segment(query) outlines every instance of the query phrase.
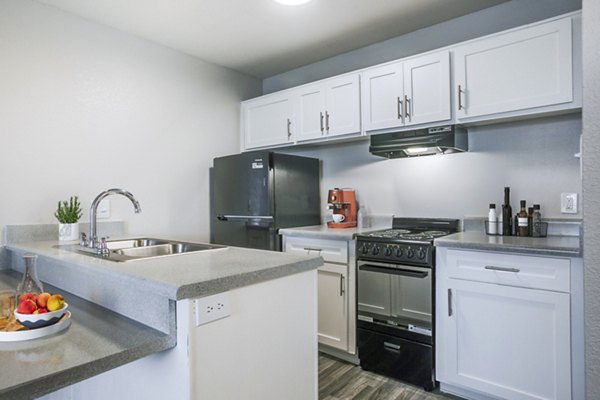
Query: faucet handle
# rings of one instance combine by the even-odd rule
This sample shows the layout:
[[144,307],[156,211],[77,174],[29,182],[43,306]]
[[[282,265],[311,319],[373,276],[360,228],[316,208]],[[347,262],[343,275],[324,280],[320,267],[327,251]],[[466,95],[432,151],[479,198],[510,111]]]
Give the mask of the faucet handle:
[[108,257],[110,254],[110,250],[109,250],[107,245],[106,240],[108,237],[102,237],[96,246],[96,251],[97,255],[100,255],[104,257]]
[[88,243],[87,236],[83,231],[81,234],[80,246],[82,246],[87,247]]

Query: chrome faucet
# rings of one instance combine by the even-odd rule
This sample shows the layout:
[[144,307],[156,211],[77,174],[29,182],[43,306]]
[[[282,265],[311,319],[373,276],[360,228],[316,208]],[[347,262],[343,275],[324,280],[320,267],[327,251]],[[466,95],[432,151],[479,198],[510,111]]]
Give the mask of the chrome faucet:
[[99,194],[93,201],[90,210],[90,231],[89,238],[85,238],[84,234],[82,234],[82,245],[90,248],[94,248],[103,241],[98,241],[97,232],[97,209],[100,202],[105,198],[109,196],[118,194],[127,197],[133,204],[136,213],[141,213],[141,208],[139,203],[131,193],[122,189],[115,188],[113,189],[109,189]]

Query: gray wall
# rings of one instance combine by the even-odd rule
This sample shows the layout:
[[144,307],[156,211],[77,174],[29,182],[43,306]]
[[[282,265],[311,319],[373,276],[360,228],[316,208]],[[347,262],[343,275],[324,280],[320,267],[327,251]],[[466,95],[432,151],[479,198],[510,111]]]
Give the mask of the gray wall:
[[600,29],[598,25],[598,17],[600,13],[600,2],[596,0],[583,0],[583,57],[584,71],[583,152],[583,197],[584,219],[585,311],[587,399],[600,399],[600,240],[600,83]]
[[420,53],[507,29],[537,21],[554,16],[581,9],[581,0],[513,0],[505,3],[397,37],[305,66],[263,80],[263,93],[269,93],[347,72]]

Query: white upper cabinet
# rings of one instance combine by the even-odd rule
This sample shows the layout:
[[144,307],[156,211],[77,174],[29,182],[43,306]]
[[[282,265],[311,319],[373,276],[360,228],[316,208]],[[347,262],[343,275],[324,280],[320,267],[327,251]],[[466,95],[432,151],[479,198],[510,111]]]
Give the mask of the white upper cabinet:
[[272,146],[285,144],[293,142],[292,131],[293,105],[292,99],[288,92],[264,96],[243,102],[241,107],[242,117],[242,129],[244,141],[244,149],[248,149]]
[[416,125],[451,120],[450,74],[449,51],[443,51],[401,62],[393,63],[365,70],[362,74],[362,109],[363,127],[365,131],[370,131]]
[[572,18],[565,18],[554,21],[493,36],[458,46],[454,51],[455,74],[456,116],[459,121],[470,118],[555,105],[573,101]]
[[355,133],[360,133],[360,86],[358,73],[334,78],[298,88],[295,93],[296,103],[296,118],[299,124],[298,131],[298,140],[308,140]]

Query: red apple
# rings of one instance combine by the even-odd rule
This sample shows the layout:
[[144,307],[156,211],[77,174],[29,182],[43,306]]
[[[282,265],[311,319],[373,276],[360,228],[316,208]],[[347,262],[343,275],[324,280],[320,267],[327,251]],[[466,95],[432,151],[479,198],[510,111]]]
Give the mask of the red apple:
[[37,306],[40,308],[46,308],[48,298],[50,297],[50,293],[44,292],[37,296]]
[[32,314],[37,308],[36,304],[33,300],[29,299],[25,299],[25,300],[20,301],[17,308],[17,312],[23,314]]
[[39,308],[36,310],[38,313],[39,314],[47,313],[49,311],[45,308]]
[[36,295],[32,293],[27,292],[23,294],[19,297],[19,302],[20,302],[27,299],[31,300],[35,302],[36,302]]

